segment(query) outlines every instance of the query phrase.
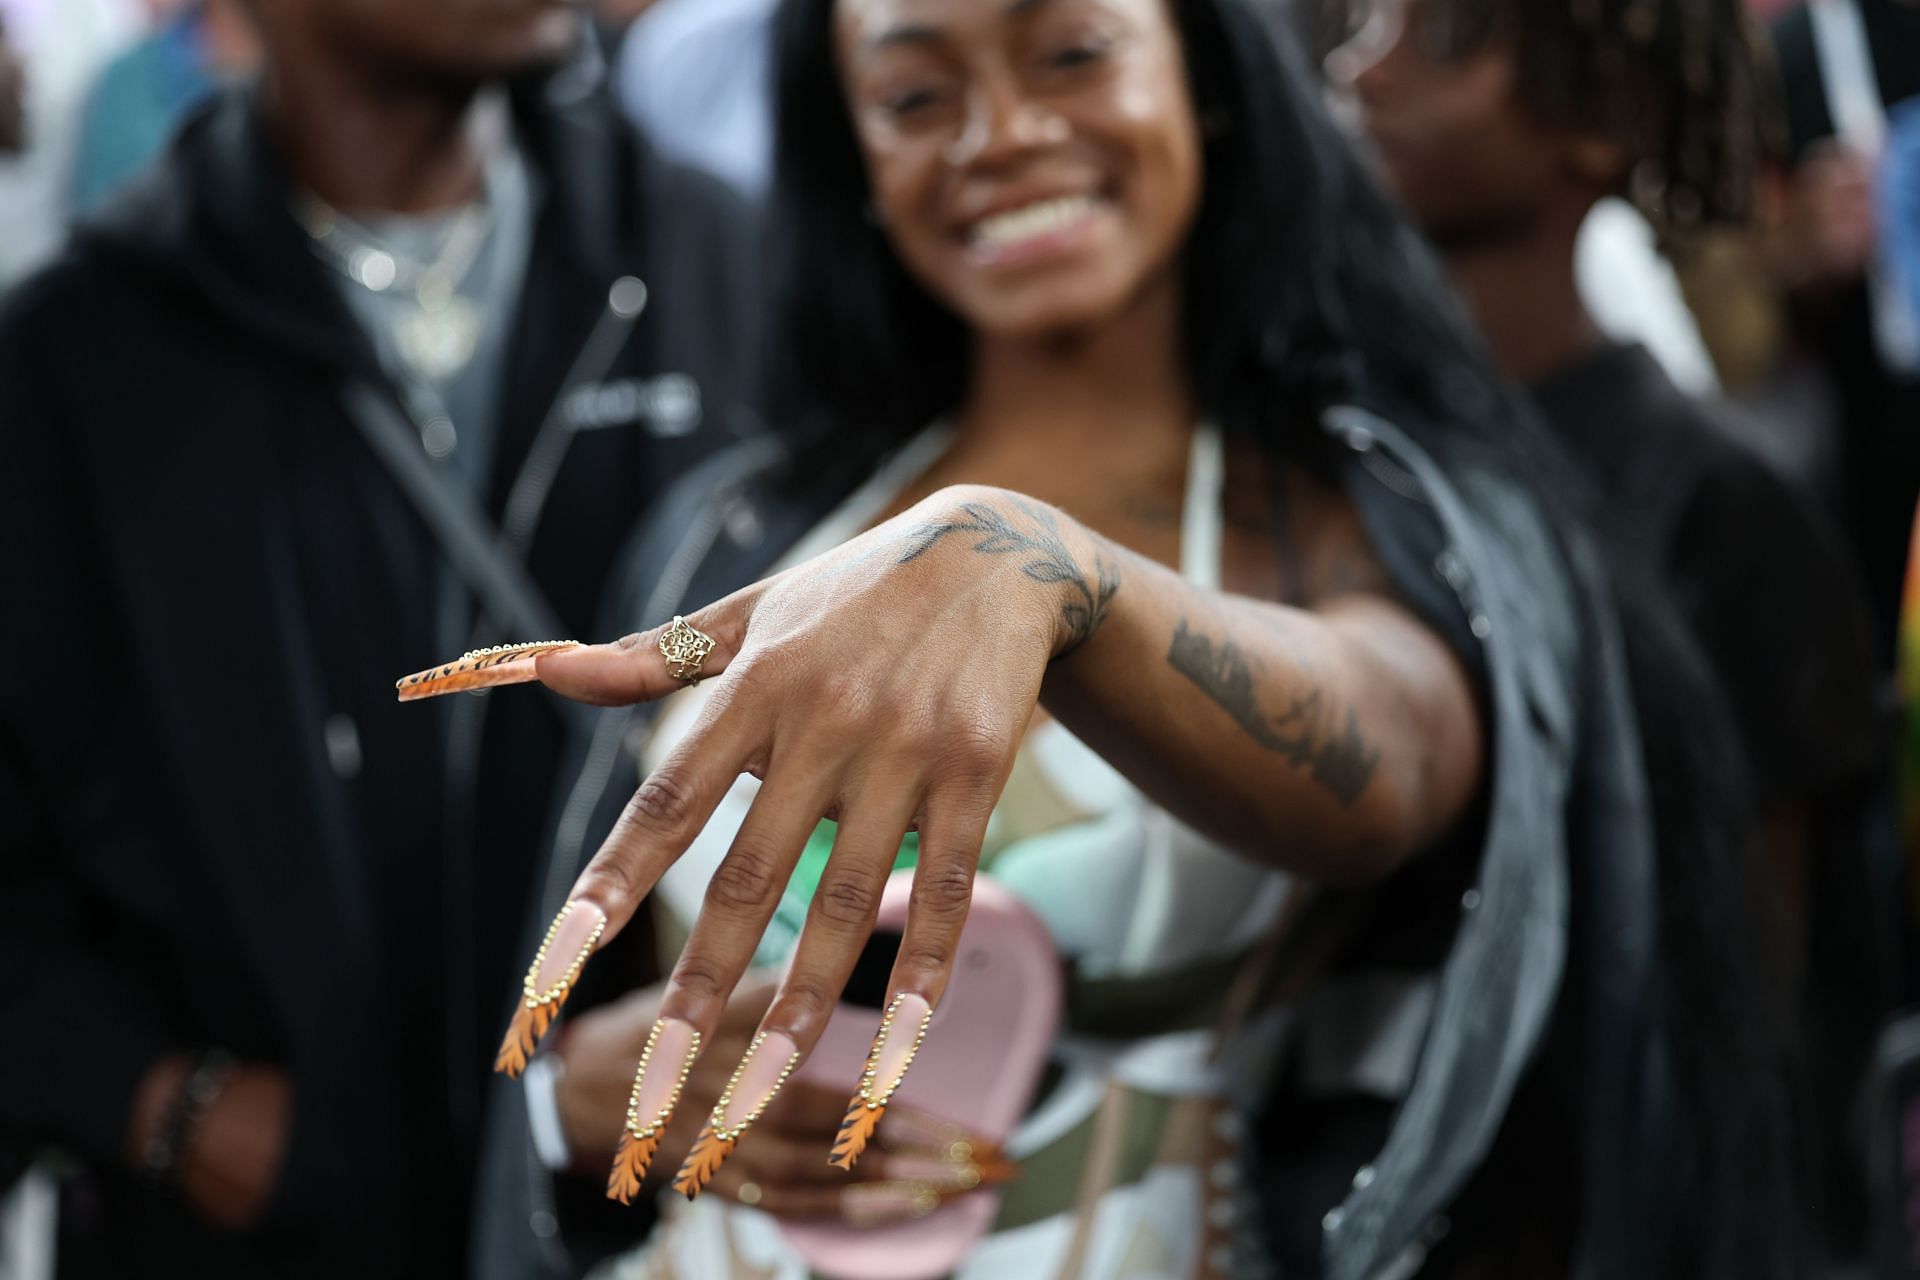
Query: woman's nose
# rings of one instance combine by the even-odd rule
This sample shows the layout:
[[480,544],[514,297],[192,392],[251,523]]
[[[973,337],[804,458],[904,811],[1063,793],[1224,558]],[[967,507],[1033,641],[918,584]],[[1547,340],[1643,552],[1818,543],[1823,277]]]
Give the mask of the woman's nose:
[[1028,151],[1064,141],[1071,131],[1064,116],[1009,83],[989,82],[978,86],[968,94],[965,124],[946,149],[946,159],[953,165],[1003,163]]

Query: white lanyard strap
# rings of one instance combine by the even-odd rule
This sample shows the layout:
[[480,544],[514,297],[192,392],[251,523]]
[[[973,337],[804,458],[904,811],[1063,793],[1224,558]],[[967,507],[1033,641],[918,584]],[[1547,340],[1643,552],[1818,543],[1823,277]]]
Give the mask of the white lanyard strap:
[[1212,423],[1202,422],[1195,427],[1191,444],[1185,495],[1182,511],[1181,574],[1194,586],[1208,590],[1220,590],[1223,529],[1223,502],[1225,473],[1223,440],[1219,431]]
[[1839,140],[1869,156],[1876,156],[1885,140],[1886,120],[1864,21],[1857,0],[1816,0],[1808,7],[1814,44],[1830,116]]
[[[1815,0],[1808,9],[1816,55],[1835,135],[1842,143],[1877,162],[1885,145],[1887,121],[1872,59],[1871,47],[1858,0]],[[1905,372],[1920,371],[1920,324],[1894,284],[1884,262],[1869,271],[1868,285],[1876,345],[1887,366]]]

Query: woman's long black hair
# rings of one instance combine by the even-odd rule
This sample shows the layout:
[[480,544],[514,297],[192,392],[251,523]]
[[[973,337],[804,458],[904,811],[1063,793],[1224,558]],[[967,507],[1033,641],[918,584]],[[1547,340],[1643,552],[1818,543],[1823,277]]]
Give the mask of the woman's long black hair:
[[[1186,359],[1202,413],[1275,457],[1297,460],[1317,449],[1319,414],[1331,404],[1359,404],[1398,423],[1455,475],[1471,469],[1525,487],[1567,539],[1579,540],[1588,492],[1490,362],[1430,254],[1378,191],[1319,102],[1317,85],[1266,0],[1171,0],[1184,41],[1189,84],[1204,134],[1205,194],[1184,254]],[[1736,747],[1660,592],[1602,550],[1619,575],[1615,596],[1640,718],[1660,849],[1662,1017],[1667,1024],[1679,1168],[1659,1171],[1679,1202],[1664,1249],[1666,1274],[1695,1278],[1795,1276],[1798,1239],[1778,1020],[1763,993]],[[833,49],[833,0],[783,0],[776,41],[778,139],[770,232],[776,283],[771,350],[774,409],[788,426],[830,429],[841,457],[870,457],[962,404],[971,344],[964,326],[905,273],[877,224]]]
[[[1257,439],[1307,423],[1330,401],[1383,391],[1461,429],[1505,435],[1487,403],[1504,395],[1442,284],[1435,262],[1385,203],[1306,88],[1309,77],[1259,1],[1180,3],[1179,11],[1197,117],[1203,122],[1205,190],[1186,254],[1186,352],[1202,410],[1229,429]],[[773,235],[778,278],[774,386],[784,421],[824,414],[838,427],[899,439],[959,404],[964,391],[970,341],[963,325],[906,274],[877,225],[832,46],[831,0],[787,0],[780,15]]]

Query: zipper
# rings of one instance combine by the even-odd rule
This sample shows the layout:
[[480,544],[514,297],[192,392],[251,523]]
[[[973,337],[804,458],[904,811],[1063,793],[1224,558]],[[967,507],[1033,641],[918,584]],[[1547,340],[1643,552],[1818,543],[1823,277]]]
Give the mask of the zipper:
[[622,275],[609,286],[606,305],[561,383],[509,492],[502,521],[503,540],[516,554],[525,555],[571,443],[573,432],[565,410],[574,392],[587,382],[602,379],[614,363],[648,304],[649,294],[645,283],[636,276]]
[[[588,338],[577,353],[547,411],[510,490],[502,527],[502,541],[509,554],[523,562],[572,440],[564,409],[572,393],[587,382],[605,377],[647,306],[648,290],[640,278],[626,274],[611,282],[604,306]],[[485,698],[458,700],[449,730],[448,743],[450,813],[467,812],[464,802],[471,799],[484,729]],[[470,648],[487,644],[485,602],[480,602],[479,614],[470,636]]]

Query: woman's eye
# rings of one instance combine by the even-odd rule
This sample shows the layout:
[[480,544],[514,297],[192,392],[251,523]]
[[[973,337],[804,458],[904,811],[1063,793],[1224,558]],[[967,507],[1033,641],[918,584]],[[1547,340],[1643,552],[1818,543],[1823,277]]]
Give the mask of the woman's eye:
[[888,115],[898,119],[905,119],[924,112],[938,103],[942,94],[932,87],[914,87],[883,95],[880,99],[880,106]]
[[1097,61],[1106,55],[1113,43],[1109,38],[1098,36],[1091,36],[1055,47],[1044,55],[1043,61],[1051,69],[1068,70],[1078,68]]

